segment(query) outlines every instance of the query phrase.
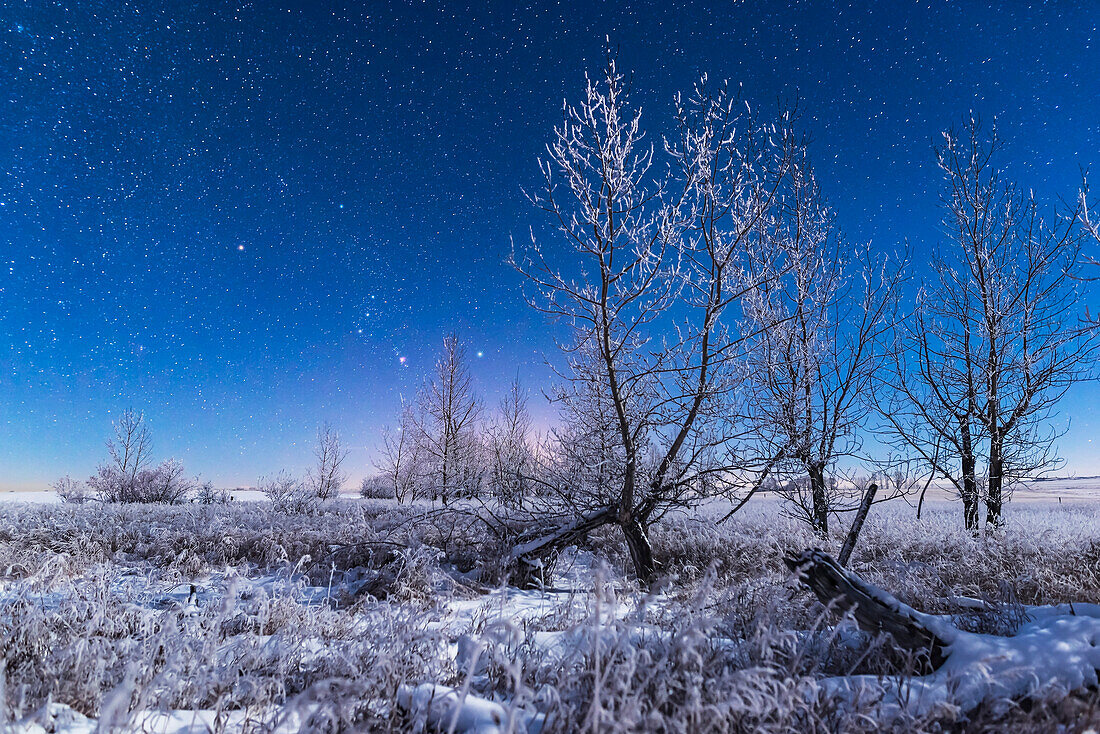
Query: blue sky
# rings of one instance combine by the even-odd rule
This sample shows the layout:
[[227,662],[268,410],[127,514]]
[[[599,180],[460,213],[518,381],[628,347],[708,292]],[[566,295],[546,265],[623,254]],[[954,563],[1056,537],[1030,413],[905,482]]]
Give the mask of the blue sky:
[[[505,262],[512,237],[522,239],[542,221],[523,196],[565,97],[577,99],[585,72],[598,70],[608,37],[634,76],[635,99],[658,130],[673,96],[703,72],[744,85],[746,97],[762,105],[799,97],[820,181],[848,237],[890,251],[909,241],[918,281],[931,248],[943,242],[932,139],[970,110],[998,123],[1009,172],[1048,201],[1074,197],[1082,167],[1100,164],[1100,63],[1095,10],[1090,3],[865,2],[568,4],[44,2],[31,0],[3,12],[5,107],[0,127],[0,487],[36,488],[64,473],[86,477],[102,455],[112,419],[125,407],[146,411],[159,450],[222,485],[253,484],[261,474],[306,466],[316,425],[329,420],[354,448],[352,473],[364,473],[379,430],[414,393],[446,332],[457,331],[475,354],[474,377],[490,404],[514,375],[535,389],[549,383],[554,331],[524,304],[518,276]],[[1072,425],[1060,446],[1072,472],[1100,472],[1091,444],[1099,392],[1093,384],[1074,388],[1063,412]],[[544,423],[553,410],[536,405]]]

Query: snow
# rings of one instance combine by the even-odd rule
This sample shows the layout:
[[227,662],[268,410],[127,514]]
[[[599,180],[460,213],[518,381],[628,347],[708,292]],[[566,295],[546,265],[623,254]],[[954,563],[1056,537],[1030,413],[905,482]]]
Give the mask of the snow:
[[[262,730],[274,734],[291,734],[301,730],[302,717],[294,711],[283,717],[273,711],[267,718],[259,719],[253,714],[242,711],[184,710],[167,711],[142,711],[137,713],[127,730],[142,734],[208,734],[215,731],[234,732],[254,731],[261,725]],[[99,730],[100,721],[85,716],[65,705],[57,703],[50,703],[31,715],[4,728],[5,734],[93,734]]]
[[500,704],[444,686],[424,683],[416,686],[402,686],[398,694],[398,705],[410,712],[416,723],[415,731],[423,731],[426,726],[434,730],[453,732],[457,734],[495,734],[515,730],[513,724],[520,724],[521,729],[534,734],[541,729],[541,720],[530,716],[519,718],[513,716]]
[[[950,618],[917,612],[881,589],[869,588],[879,601],[919,620],[946,642],[946,662],[931,675],[900,679],[857,675],[822,679],[818,688],[826,695],[853,703],[886,693],[877,705],[884,721],[902,714],[923,715],[947,706],[966,712],[981,704],[1096,685],[1100,659],[1100,603],[1024,608],[1028,620],[1012,638],[957,630]],[[484,675],[492,655],[510,657],[525,643],[539,649],[547,661],[559,661],[615,641],[616,625],[637,609],[633,597],[619,601],[612,590],[594,593],[592,556],[567,549],[554,578],[555,590],[520,590],[507,586],[473,598],[449,600],[431,626],[445,636],[448,654],[469,685]],[[248,578],[231,568],[188,583],[159,583],[137,572],[119,575],[110,585],[110,592],[151,613],[174,609],[187,617],[229,595],[236,598],[291,595],[304,605],[324,603],[333,590],[305,585],[292,574],[281,573]],[[542,722],[534,710],[516,710],[506,702],[488,700],[463,690],[425,682],[400,688],[397,704],[409,711],[420,729],[486,734],[511,730],[537,732]],[[94,731],[98,723],[64,706],[53,704],[13,725],[13,734],[54,731],[75,734]],[[209,711],[169,711],[138,714],[139,731],[161,734],[184,734],[215,729],[216,713]],[[274,659],[280,638],[227,639],[217,657],[230,661],[241,644]],[[630,644],[642,647],[668,638],[668,631],[634,620],[628,628]],[[302,665],[322,660],[328,651],[323,640],[306,638],[299,641]],[[712,639],[713,648],[733,657],[743,652],[744,640]],[[225,731],[239,731],[244,725],[240,712],[220,712]],[[556,630],[536,623],[551,617],[585,620]],[[985,601],[954,596],[954,605],[966,609],[985,609]],[[60,602],[50,594],[42,594],[39,602],[50,608]],[[646,601],[648,606],[661,605],[661,597]],[[105,715],[110,717],[110,700],[105,701]]]
[[[474,579],[452,585],[459,590],[424,602],[433,668],[401,680],[396,703],[410,714],[417,731],[449,731],[488,734],[501,731],[538,732],[543,722],[531,699],[518,693],[508,701],[494,684],[502,665],[526,658],[549,667],[570,665],[612,645],[659,651],[679,643],[667,622],[667,612],[681,610],[668,595],[645,595],[619,577],[605,583],[593,554],[567,547],[560,555],[545,589],[524,590],[506,586],[478,594]],[[946,662],[933,674],[918,677],[846,676],[817,680],[817,693],[851,703],[853,710],[864,710],[868,700],[877,700],[877,715],[885,722],[893,717],[930,714],[942,708],[966,712],[985,702],[999,702],[1096,685],[1100,659],[1100,603],[1018,608],[1025,622],[1012,638],[959,631],[950,617],[920,613],[879,588],[869,588],[875,599],[917,620],[946,642]],[[199,628],[220,605],[243,614],[249,601],[284,600],[323,611],[355,582],[339,580],[331,587],[310,585],[295,566],[260,574],[250,565],[205,572],[200,576],[169,575],[140,564],[93,567],[77,585],[52,585],[53,563],[35,579],[13,578],[0,582],[0,609],[18,596],[46,610],[78,602],[84,590],[108,593],[150,621],[175,613],[181,631]],[[273,666],[288,658],[301,670],[322,668],[347,642],[314,629],[288,632],[232,634],[213,643],[209,659],[230,668],[244,658],[252,665]],[[220,730],[234,733],[257,726],[242,711],[170,710],[125,714],[135,731],[174,734]],[[53,702],[8,727],[15,734],[46,733],[83,734],[111,721],[112,695],[108,693],[99,722]],[[794,650],[824,638],[858,655],[867,643],[849,624],[832,630],[783,629]],[[702,645],[734,667],[749,659],[755,641],[720,636],[710,627]],[[264,731],[296,731],[306,714],[289,703],[246,714],[262,718]],[[942,598],[957,611],[993,612],[989,602],[974,597],[949,595]],[[350,628],[356,636],[376,623],[377,607],[356,612]],[[389,712],[394,700],[379,701]]]
[[0,492],[0,503],[58,504],[62,503],[60,498],[53,490],[28,490],[24,491],[8,491]]
[[411,713],[415,721],[416,731],[422,731],[425,724],[431,729],[461,734],[501,734],[505,732],[525,732],[529,734],[539,734],[545,721],[541,714],[523,710],[445,686],[425,683],[415,686],[402,686],[398,693],[398,705]]
[[[502,704],[445,686],[426,683],[414,686],[401,686],[396,703],[410,713],[415,723],[414,731],[446,731],[458,734],[498,734],[511,731],[539,734],[544,720],[538,714],[507,708]],[[128,730],[145,734],[207,734],[213,731],[241,732],[254,730],[259,725],[271,734],[287,734],[301,730],[303,716],[296,711],[278,712],[273,710],[261,719],[245,711],[174,710],[138,712],[133,718]],[[4,729],[7,734],[92,734],[98,730],[100,722],[82,715],[66,705],[53,703]]]
[[6,730],[9,734],[41,734],[60,732],[66,734],[92,734],[96,730],[98,723],[94,720],[86,717],[63,704],[52,703],[45,706],[37,712],[9,726]]
[[947,618],[920,615],[941,638],[949,642],[945,649],[946,661],[933,674],[901,679],[857,675],[824,679],[820,683],[826,694],[850,701],[865,700],[870,691],[884,690],[887,695],[880,704],[882,716],[892,718],[903,712],[912,715],[923,715],[945,706],[957,707],[963,714],[986,702],[1007,706],[1010,700],[1052,694],[1062,695],[1098,683],[1097,672],[1100,668],[1100,605],[1083,604],[1078,615],[1070,614],[1070,605],[1027,608],[1028,621],[1011,637],[974,633],[954,629]]

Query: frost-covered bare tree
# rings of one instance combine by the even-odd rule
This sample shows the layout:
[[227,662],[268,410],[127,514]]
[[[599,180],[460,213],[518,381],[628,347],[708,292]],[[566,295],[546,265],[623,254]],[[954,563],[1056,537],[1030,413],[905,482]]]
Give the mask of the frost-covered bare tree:
[[425,469],[425,448],[417,427],[412,405],[403,405],[399,425],[395,428],[387,427],[383,429],[381,450],[375,465],[392,493],[393,498],[402,503],[415,499],[421,490]]
[[773,473],[786,478],[788,508],[820,533],[828,534],[830,513],[846,502],[843,490],[851,484],[826,481],[840,459],[855,456],[861,446],[862,430],[875,405],[870,396],[885,355],[885,338],[897,321],[896,295],[903,278],[901,265],[875,258],[868,247],[848,247],[835,231],[835,215],[825,203],[803,149],[790,167],[788,191],[781,204],[786,216],[777,219],[772,233],[777,251],[782,252],[783,274],[775,287],[758,291],[758,298],[749,301],[749,312],[761,336],[749,357],[752,391],[750,403],[765,454],[774,460]]
[[951,243],[933,262],[934,278],[921,292],[913,322],[900,341],[904,348],[895,363],[896,390],[885,414],[894,428],[895,440],[915,450],[935,472],[953,483],[963,500],[966,527],[977,529],[979,504],[984,493],[988,525],[1001,523],[1004,502],[1019,480],[1059,465],[1053,446],[1058,433],[1051,420],[1058,402],[1072,384],[1090,374],[1099,343],[1096,330],[1080,320],[1077,271],[1083,239],[1076,224],[1080,211],[1044,217],[1035,196],[1007,179],[995,160],[1000,146],[994,131],[988,134],[973,116],[958,129],[947,131],[935,154],[945,179],[945,227]]
[[87,486],[104,502],[152,502],[175,503],[184,501],[195,486],[195,481],[187,477],[182,463],[171,458],[152,467],[152,439],[142,413],[127,409],[113,426],[114,438],[107,442],[109,460],[97,467],[96,474],[87,480]]
[[456,495],[476,492],[481,470],[477,425],[482,413],[482,404],[475,394],[466,359],[465,350],[456,334],[444,337],[442,353],[436,363],[434,376],[420,392],[415,422],[422,444],[430,463],[429,481],[433,499],[438,496],[445,505]]
[[316,498],[323,501],[338,496],[343,485],[348,479],[342,468],[349,451],[342,443],[339,433],[326,422],[318,429],[314,452],[316,464],[308,473],[307,484]]
[[501,400],[496,413],[486,431],[486,446],[489,462],[488,484],[491,494],[503,504],[510,506],[519,506],[528,490],[528,478],[534,472],[534,454],[530,443],[531,419],[528,409],[528,395],[516,378],[510,385],[508,391]]
[[911,450],[923,460],[929,474],[939,476],[950,482],[962,503],[965,528],[973,531],[978,527],[981,496],[979,469],[984,433],[979,417],[980,373],[977,354],[979,325],[975,321],[970,289],[958,288],[954,270],[942,258],[933,260],[933,282],[925,284],[918,295],[916,309],[909,323],[899,327],[889,371],[893,391],[882,391],[882,414],[889,425],[892,443],[902,451]]
[[359,489],[359,497],[366,499],[396,499],[394,489],[385,475],[381,474],[376,474],[365,476],[361,481]]
[[142,413],[127,408],[113,426],[114,438],[107,441],[108,462],[99,466],[95,475],[88,480],[88,484],[102,500],[112,502],[137,501],[138,478],[142,471],[148,469],[152,460],[152,439]]
[[[1077,204],[1078,219],[1087,239],[1091,240],[1095,244],[1100,244],[1100,218],[1097,214],[1097,210],[1100,206],[1095,202],[1089,202],[1091,192],[1087,173],[1083,177],[1082,186],[1079,192]],[[1100,258],[1094,255],[1085,255],[1082,259],[1091,268],[1087,274],[1083,273],[1077,274],[1081,279],[1090,281],[1098,279],[1095,268],[1100,265]],[[1086,307],[1086,320],[1095,324],[1100,324],[1100,316],[1090,313]]]
[[226,504],[232,500],[232,495],[228,490],[216,489],[212,481],[203,481],[195,490],[193,501],[203,505]]
[[552,254],[533,236],[529,254],[516,263],[538,292],[531,303],[571,327],[573,337],[564,346],[570,362],[559,397],[568,417],[611,411],[618,464],[607,473],[615,480],[594,503],[580,502],[562,512],[560,528],[522,546],[528,557],[548,552],[590,527],[611,523],[621,527],[637,576],[648,580],[656,572],[646,527],[664,511],[699,497],[699,487],[745,463],[730,444],[741,434],[734,406],[744,371],[736,369],[749,339],[739,318],[742,301],[775,279],[770,240],[765,237],[797,141],[787,128],[760,124],[745,104],[724,86],[710,87],[705,79],[676,101],[676,134],[662,146],[668,165],[654,167],[656,149],[645,142],[640,113],[630,106],[627,79],[611,58],[601,79],[588,81],[581,104],[568,105],[540,164],[545,186],[531,198],[556,224],[561,250]]

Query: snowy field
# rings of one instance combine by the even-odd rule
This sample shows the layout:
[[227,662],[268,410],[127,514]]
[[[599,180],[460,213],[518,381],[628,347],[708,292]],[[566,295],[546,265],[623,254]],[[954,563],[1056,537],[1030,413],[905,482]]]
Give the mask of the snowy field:
[[[1013,502],[1039,503],[1080,502],[1100,501],[1100,476],[1064,477],[1045,479],[1025,483],[1021,488],[1015,491],[1012,498]],[[20,491],[0,491],[0,503],[9,502],[42,504],[59,503],[60,499],[53,490],[24,490]],[[261,490],[251,489],[227,489],[235,501],[246,502],[262,502],[266,498]],[[928,487],[927,498],[931,500],[948,500],[954,497],[952,488],[947,484],[940,482]],[[344,493],[344,497],[349,500],[357,498],[354,493]],[[766,493],[757,494],[757,499],[769,499]],[[912,503],[916,500],[915,496],[909,498]]]
[[[1051,504],[1100,501],[1100,476],[1085,476],[1085,477],[1051,478],[1028,482],[1012,494],[1012,502],[1019,503]],[[946,486],[940,485],[930,488],[928,496],[931,498],[946,499],[953,497],[951,490]]]
[[[1080,731],[1098,722],[1095,674],[1074,677],[1059,649],[1091,662],[1100,632],[1089,603],[1100,603],[1100,503],[1081,501],[1098,493],[1096,479],[1044,483],[1015,497],[1004,533],[974,538],[962,531],[959,505],[931,498],[921,521],[904,502],[875,506],[850,566],[863,578],[957,631],[953,658],[935,675],[921,675],[912,656],[832,615],[792,578],[782,559],[819,543],[766,497],[717,527],[714,508],[664,519],[651,534],[665,580],[644,594],[622,571],[627,564],[616,533],[602,530],[558,558],[550,584],[536,591],[511,588],[503,574],[508,552],[471,507],[432,512],[381,501],[343,498],[310,515],[282,516],[260,501],[208,506],[77,506],[52,503],[48,494],[6,496],[0,511],[0,642],[5,666],[0,685],[0,714],[9,732],[455,731],[460,732],[666,731],[670,732],[935,731]],[[835,553],[845,528],[841,527],[826,549]]]

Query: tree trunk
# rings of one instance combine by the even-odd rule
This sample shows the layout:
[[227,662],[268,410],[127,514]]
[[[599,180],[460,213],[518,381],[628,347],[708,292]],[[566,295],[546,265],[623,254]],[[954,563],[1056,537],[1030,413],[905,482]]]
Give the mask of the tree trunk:
[[442,504],[446,506],[448,502],[449,463],[448,459],[449,455],[445,446],[444,451],[441,476],[442,480],[440,491]]
[[988,489],[986,500],[987,514],[986,520],[987,528],[999,528],[1003,521],[1002,517],[1003,505],[1003,445],[1000,436],[994,436],[990,442]]
[[823,536],[828,535],[828,505],[825,481],[824,466],[820,464],[812,464],[807,467],[811,491],[812,501],[812,526],[815,532]]
[[976,474],[976,460],[973,454],[969,452],[970,439],[968,431],[964,431],[963,437],[964,453],[962,457],[962,478],[963,486],[961,494],[963,503],[965,529],[971,532],[976,532],[978,528],[979,516],[978,510],[979,502]]
[[930,473],[929,478],[927,479],[919,497],[916,515],[917,520],[921,519],[923,506],[926,494],[934,477],[934,473]]
[[620,523],[632,560],[637,578],[644,583],[648,583],[653,580],[655,573],[655,565],[650,542],[645,529],[636,517],[631,516],[624,522]]
[[644,583],[652,581],[655,575],[656,567],[649,538],[644,526],[632,515],[625,521],[610,507],[595,512],[564,527],[532,529],[527,533],[529,539],[518,543],[510,555],[515,567],[512,572],[512,582],[522,588],[536,587],[546,584],[555,559],[561,549],[580,540],[590,531],[608,524],[618,524],[622,530],[637,577]]
[[971,476],[964,476],[964,488],[962,496],[964,512],[964,521],[966,530],[973,532],[977,531],[979,523],[979,501],[975,478]]

